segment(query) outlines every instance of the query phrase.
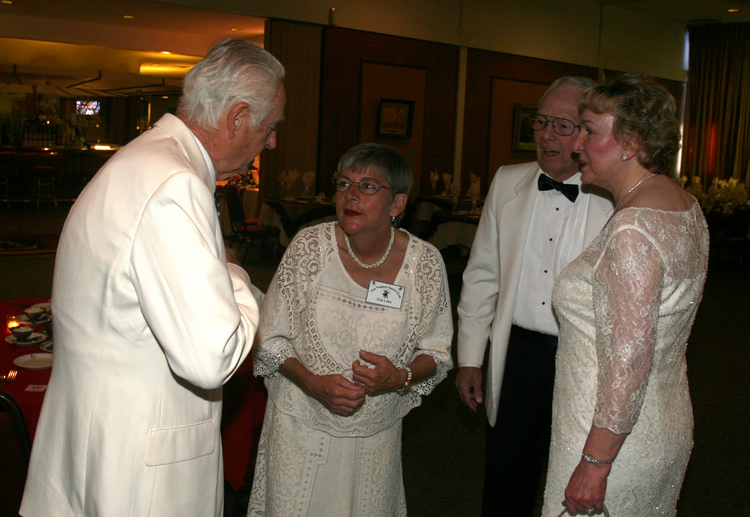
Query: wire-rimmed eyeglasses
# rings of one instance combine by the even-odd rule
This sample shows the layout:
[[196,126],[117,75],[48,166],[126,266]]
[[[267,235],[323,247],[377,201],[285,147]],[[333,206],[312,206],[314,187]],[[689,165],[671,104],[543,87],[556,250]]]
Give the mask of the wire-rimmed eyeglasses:
[[352,184],[356,184],[361,193],[367,195],[375,195],[381,188],[386,189],[391,189],[389,187],[382,185],[372,180],[365,180],[358,182],[353,182],[347,179],[342,178],[338,178],[333,180],[334,187],[337,192],[344,192],[348,191]]
[[542,131],[551,123],[554,131],[561,136],[569,136],[573,134],[576,128],[580,128],[580,126],[575,124],[571,119],[547,116],[542,114],[536,113],[533,118],[533,129],[536,131]]

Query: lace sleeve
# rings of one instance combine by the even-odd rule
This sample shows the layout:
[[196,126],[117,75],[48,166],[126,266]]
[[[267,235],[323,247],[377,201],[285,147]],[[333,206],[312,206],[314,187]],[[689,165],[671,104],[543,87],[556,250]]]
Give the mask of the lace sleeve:
[[412,359],[420,355],[430,355],[435,361],[437,368],[434,375],[413,385],[413,390],[421,395],[426,396],[443,380],[447,377],[447,373],[453,366],[451,354],[451,344],[453,333],[453,322],[446,270],[439,253],[435,250],[426,247],[424,256],[417,268],[417,275],[420,280],[416,286],[423,300],[423,321],[419,328],[421,332]]
[[596,321],[596,345],[599,364],[597,398],[593,422],[595,426],[608,429],[617,434],[629,433],[639,416],[652,367],[661,289],[664,271],[663,263],[654,244],[646,235],[635,229],[626,227],[613,235],[605,250],[596,269],[594,284],[594,294]]
[[258,376],[279,375],[278,368],[287,358],[296,356],[293,344],[301,329],[300,319],[306,304],[305,294],[311,276],[317,269],[316,265],[319,255],[314,251],[319,248],[318,234],[312,229],[298,233],[285,253],[270,285],[262,306],[254,356],[254,374]]

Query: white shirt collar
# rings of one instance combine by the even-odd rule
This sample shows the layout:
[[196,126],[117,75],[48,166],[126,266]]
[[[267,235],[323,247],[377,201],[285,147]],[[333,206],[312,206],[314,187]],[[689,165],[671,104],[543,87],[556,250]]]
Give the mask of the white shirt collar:
[[216,180],[216,171],[214,167],[211,159],[205,148],[201,142],[194,133],[190,132],[197,143],[200,150],[204,158],[207,165],[210,176],[215,183]]

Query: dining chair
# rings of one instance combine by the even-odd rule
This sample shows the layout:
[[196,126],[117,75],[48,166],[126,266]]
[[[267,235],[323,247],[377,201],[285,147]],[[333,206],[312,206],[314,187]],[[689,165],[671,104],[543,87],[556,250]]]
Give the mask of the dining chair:
[[258,220],[246,219],[238,187],[234,185],[227,184],[223,190],[226,201],[228,213],[230,218],[232,233],[232,238],[230,242],[230,247],[232,247],[238,238],[240,243],[245,245],[245,252],[243,256],[242,262],[244,262],[251,246],[255,242],[260,242],[261,253],[262,257],[266,259],[266,245],[274,241],[278,242],[280,231],[278,228],[256,224]]
[[53,202],[56,208],[58,208],[58,202],[55,189],[55,171],[53,166],[47,165],[35,165],[33,168],[36,204],[36,208],[38,211],[41,200],[47,200]]

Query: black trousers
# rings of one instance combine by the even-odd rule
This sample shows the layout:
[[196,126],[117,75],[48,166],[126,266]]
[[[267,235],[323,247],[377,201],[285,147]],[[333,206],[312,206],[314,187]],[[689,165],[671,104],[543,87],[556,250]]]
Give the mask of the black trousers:
[[496,423],[494,427],[487,426],[486,453],[486,466],[482,516],[487,517],[504,516],[523,517],[532,515],[535,500],[549,451],[557,337],[539,333],[513,326],[511,330]]

